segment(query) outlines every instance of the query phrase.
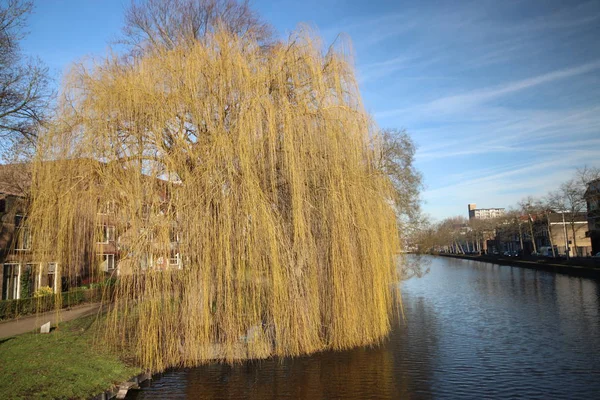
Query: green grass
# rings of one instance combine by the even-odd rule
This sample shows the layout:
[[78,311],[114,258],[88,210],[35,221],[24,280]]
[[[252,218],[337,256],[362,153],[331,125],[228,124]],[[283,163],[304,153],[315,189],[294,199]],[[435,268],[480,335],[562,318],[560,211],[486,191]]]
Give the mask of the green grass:
[[88,398],[130,378],[140,372],[140,368],[127,364],[122,357],[109,352],[94,342],[94,335],[99,325],[94,316],[84,318],[61,324],[59,328],[54,330],[49,334],[30,333],[0,340],[0,399],[59,399]]

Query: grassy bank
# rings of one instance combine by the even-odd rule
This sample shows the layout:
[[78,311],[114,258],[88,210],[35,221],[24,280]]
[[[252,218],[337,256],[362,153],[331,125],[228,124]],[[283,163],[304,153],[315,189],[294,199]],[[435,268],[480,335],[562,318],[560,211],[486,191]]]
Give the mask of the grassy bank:
[[79,319],[62,324],[49,334],[30,333],[0,340],[0,399],[57,399],[88,398],[130,378],[140,372],[140,368],[136,367],[125,361],[123,357],[111,353],[94,343],[94,334],[98,328],[96,316]]

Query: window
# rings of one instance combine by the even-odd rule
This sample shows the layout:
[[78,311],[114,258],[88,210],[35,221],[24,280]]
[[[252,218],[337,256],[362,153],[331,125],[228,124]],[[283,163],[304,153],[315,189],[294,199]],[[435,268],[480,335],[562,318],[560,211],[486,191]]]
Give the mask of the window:
[[19,298],[27,298],[32,297],[32,295],[35,290],[35,268],[33,264],[28,263],[21,267],[20,279],[19,294]]
[[110,225],[102,225],[99,227],[100,233],[100,235],[98,243],[105,243],[105,244],[115,240],[115,227]]
[[98,213],[106,215],[107,214],[114,214],[116,210],[116,205],[115,201],[107,201],[105,202],[100,204],[99,208],[98,209]]
[[56,269],[57,263],[48,263],[48,273],[50,274],[54,274],[56,273]]
[[179,235],[178,231],[174,228],[173,227],[170,231],[170,241],[171,243],[175,243],[179,242]]
[[41,286],[42,279],[42,275],[41,264],[32,263],[28,263],[26,266],[26,270],[29,271],[30,279],[28,297],[32,297],[35,291],[37,291]]
[[100,257],[100,266],[101,270],[107,272],[111,271],[115,269],[115,265],[114,254],[101,254]]
[[58,285],[56,281],[57,279],[57,263],[53,262],[49,263],[48,264],[48,286],[52,289],[55,294],[56,294]]
[[169,262],[170,265],[179,265],[179,253],[174,252],[176,251],[171,250],[171,252]]
[[145,270],[149,268],[152,268],[153,261],[152,259],[152,255],[148,253],[142,253],[141,257],[140,258],[140,266],[142,270]]
[[26,218],[22,215],[17,214],[15,217],[15,227],[16,233],[15,250],[29,250],[31,247],[31,229],[26,223]]
[[4,264],[2,292],[2,300],[13,299],[18,299],[19,297],[20,266],[19,264]]

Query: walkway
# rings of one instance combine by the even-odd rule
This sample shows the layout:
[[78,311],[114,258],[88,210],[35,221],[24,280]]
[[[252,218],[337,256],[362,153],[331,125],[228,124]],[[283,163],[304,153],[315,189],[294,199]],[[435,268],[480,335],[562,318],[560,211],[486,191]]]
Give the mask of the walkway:
[[0,339],[26,333],[35,330],[39,330],[42,325],[50,321],[52,326],[56,326],[57,322],[64,322],[97,313],[100,307],[101,303],[95,303],[74,307],[68,310],[61,310],[60,313],[53,311],[42,314],[29,316],[3,322],[0,322]]

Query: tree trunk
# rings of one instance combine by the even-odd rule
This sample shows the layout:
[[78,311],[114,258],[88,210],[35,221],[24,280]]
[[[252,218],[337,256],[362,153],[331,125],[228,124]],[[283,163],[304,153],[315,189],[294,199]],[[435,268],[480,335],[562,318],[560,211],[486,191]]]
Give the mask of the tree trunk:
[[533,251],[537,253],[537,247],[535,242],[535,238],[533,230],[533,224],[531,220],[532,219],[529,219],[529,223],[531,238],[533,246]]
[[575,225],[573,222],[571,225],[573,236],[573,242],[574,252],[575,256],[579,256],[577,248],[576,236]]
[[519,229],[519,237],[521,250],[523,250],[524,246],[523,246],[522,229],[520,222],[518,225]]
[[557,257],[556,256],[555,252],[554,247],[552,236],[551,227],[550,221],[548,221],[548,226],[547,226],[549,238],[551,246],[553,258]]
[[458,248],[462,254],[465,254],[464,250],[461,244],[459,243],[461,242],[455,241],[455,244],[456,242]]

